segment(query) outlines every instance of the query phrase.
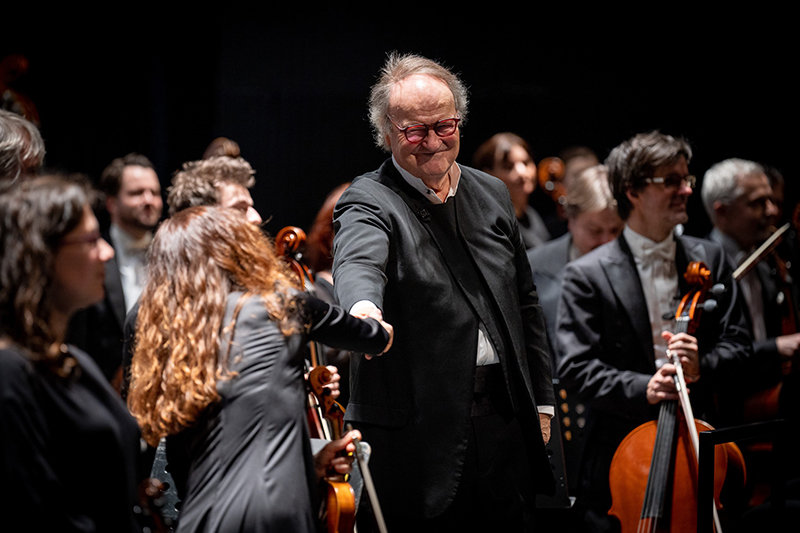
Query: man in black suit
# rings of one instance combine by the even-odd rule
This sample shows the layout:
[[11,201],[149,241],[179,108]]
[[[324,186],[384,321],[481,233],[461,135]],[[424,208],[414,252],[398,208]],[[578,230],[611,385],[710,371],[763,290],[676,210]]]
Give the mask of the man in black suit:
[[[675,227],[687,221],[686,204],[694,185],[694,177],[689,175],[690,147],[682,140],[655,132],[637,135],[613,149],[606,162],[619,213],[626,223],[621,237],[567,264],[557,318],[556,339],[560,376],[567,389],[584,401],[587,408],[586,444],[581,466],[577,504],[583,508],[588,531],[617,531],[620,524],[606,514],[611,506],[608,477],[611,460],[618,445],[633,428],[657,417],[660,401],[678,399],[673,379],[677,368],[667,359],[671,354],[680,358],[687,379],[695,415],[714,424],[728,413],[716,411],[714,395],[740,390],[749,367],[752,348],[737,288],[731,281],[731,270],[720,247],[712,242],[676,235]],[[717,310],[704,314],[696,332],[675,334],[672,320],[663,317],[675,312],[678,297],[689,290],[682,275],[691,261],[704,261],[711,273],[712,283],[724,283],[728,289],[718,300]]]
[[147,248],[152,238],[154,229],[161,217],[163,205],[159,180],[149,159],[142,155],[132,153],[114,160],[104,169],[98,187],[105,197],[105,206],[110,218],[110,226],[105,238],[115,248],[115,256],[105,264],[105,297],[101,302],[77,313],[72,319],[69,330],[69,341],[84,350],[98,363],[107,379],[119,390],[122,374],[123,326],[126,314],[136,302],[145,282]]
[[338,301],[355,315],[383,317],[396,328],[393,349],[377,358],[355,357],[351,363],[351,395],[346,415],[374,447],[371,470],[391,530],[404,531],[478,530],[482,527],[505,531],[521,530],[530,525],[535,491],[553,492],[553,479],[544,448],[554,403],[544,322],[508,191],[502,181],[454,162],[459,152],[459,126],[466,118],[466,91],[460,80],[448,70],[425,57],[391,55],[370,97],[370,116],[378,144],[393,155],[377,171],[357,177],[341,197],[334,213],[334,288]]
[[[778,209],[772,200],[772,188],[762,166],[754,162],[740,159],[728,159],[712,166],[704,176],[702,191],[704,206],[714,226],[709,238],[723,246],[732,268],[736,268],[756,250],[770,235],[770,228]],[[780,367],[782,362],[789,362],[800,350],[800,333],[784,333],[782,326],[785,318],[790,321],[797,316],[797,292],[791,281],[780,278],[780,272],[773,256],[767,256],[739,280],[752,324],[754,353],[764,372],[760,377],[760,386],[773,386],[781,377]],[[788,329],[798,330],[796,321]]]

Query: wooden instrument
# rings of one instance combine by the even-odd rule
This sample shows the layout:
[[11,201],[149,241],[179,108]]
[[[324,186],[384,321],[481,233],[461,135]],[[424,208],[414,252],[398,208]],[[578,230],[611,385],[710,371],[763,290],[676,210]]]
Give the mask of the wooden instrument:
[[566,187],[563,182],[566,168],[565,164],[559,157],[548,157],[542,159],[537,166],[539,186],[546,192],[555,203],[558,216],[563,219],[566,219],[564,208],[567,202],[567,194]]
[[[641,425],[628,434],[618,448],[612,461],[609,479],[613,503],[609,513],[619,519],[623,533],[665,531],[682,533],[696,531],[697,513],[697,485],[699,441],[698,432],[712,429],[708,424],[694,419],[681,363],[676,354],[670,354],[676,369],[675,379],[680,401],[661,401],[658,421],[651,421]],[[694,288],[682,298],[676,316],[676,333],[693,333],[697,327],[701,310],[713,306],[704,306],[705,295],[710,287],[710,272],[702,262],[692,262],[684,277]],[[715,455],[715,467],[714,502],[708,502],[714,510],[714,531],[721,533],[721,527],[717,513],[719,496],[725,478],[729,460],[743,468],[744,462],[741,453],[734,443],[720,447]],[[682,409],[678,414],[678,402]]]
[[[331,372],[320,359],[322,351],[317,343],[311,342],[309,346],[311,361],[311,366],[307,369],[309,394],[307,413],[311,437],[329,440],[341,439],[342,433],[344,409],[330,396],[330,390],[324,386],[331,382]],[[327,533],[353,533],[355,524],[355,495],[351,485],[340,475],[326,476],[327,494],[324,519]],[[300,280],[302,290],[307,290],[313,283],[313,274],[301,261],[302,256],[301,251],[306,239],[305,231],[296,227],[286,227],[279,232],[275,240],[276,253],[288,261]]]

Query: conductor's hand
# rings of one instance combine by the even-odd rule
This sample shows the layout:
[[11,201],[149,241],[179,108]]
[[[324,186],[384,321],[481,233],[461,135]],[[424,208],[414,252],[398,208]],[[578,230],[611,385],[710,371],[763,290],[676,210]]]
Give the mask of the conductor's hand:
[[551,435],[551,417],[548,415],[543,413],[539,413],[540,425],[543,438],[545,446],[549,442]]
[[[363,319],[366,318],[372,318],[380,322],[381,326],[389,333],[389,341],[381,353],[376,355],[381,355],[389,350],[392,346],[394,334],[392,326],[383,320],[383,316],[381,310],[376,307],[371,307],[365,306],[357,311],[352,313],[355,317]],[[370,360],[375,356],[372,354],[365,354],[366,359]]]
[[351,430],[340,439],[332,441],[322,448],[314,457],[315,471],[318,480],[326,476],[329,472],[339,474],[349,474],[352,470],[352,464],[354,459],[355,445],[353,441],[355,438],[361,439],[361,433],[357,430]]

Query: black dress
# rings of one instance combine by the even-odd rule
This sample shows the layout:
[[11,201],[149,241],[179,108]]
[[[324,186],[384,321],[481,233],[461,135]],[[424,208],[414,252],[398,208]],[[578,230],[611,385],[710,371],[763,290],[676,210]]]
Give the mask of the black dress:
[[[315,530],[316,481],[305,415],[305,392],[303,380],[303,334],[285,337],[270,318],[261,298],[251,297],[246,300],[237,319],[228,366],[237,374],[230,379],[218,382],[219,402],[209,407],[192,427],[167,438],[168,467],[175,481],[182,504],[178,520],[178,532],[247,532],[280,531],[302,532]],[[308,337],[330,346],[338,346],[369,353],[382,352],[389,336],[375,320],[357,320],[339,308],[309,297],[303,297],[303,306],[312,326]],[[234,308],[243,294],[236,292],[229,296],[223,328],[231,323]],[[223,334],[220,351],[221,358],[227,353],[229,335]]]
[[74,380],[59,379],[34,364],[15,345],[0,346],[0,531],[109,532],[114,533],[136,531],[133,509],[135,503],[136,467],[140,440],[138,426],[91,358],[75,348],[69,348],[81,367],[80,375]]

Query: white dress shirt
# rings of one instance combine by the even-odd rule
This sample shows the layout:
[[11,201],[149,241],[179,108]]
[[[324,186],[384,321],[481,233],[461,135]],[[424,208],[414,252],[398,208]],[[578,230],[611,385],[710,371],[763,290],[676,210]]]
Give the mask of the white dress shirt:
[[664,241],[657,242],[637,233],[626,224],[623,231],[625,238],[631,249],[642,286],[647,305],[652,334],[656,367],[661,367],[667,360],[667,342],[660,336],[663,331],[674,332],[675,327],[672,318],[664,320],[663,316],[674,316],[679,300],[679,290],[678,275],[675,261],[676,251],[676,243],[674,235],[670,234]]
[[146,253],[153,236],[151,232],[147,232],[141,239],[136,239],[128,233],[114,224],[111,224],[109,231],[111,239],[114,244],[116,259],[120,274],[126,308],[126,312],[130,311],[138,299],[144,287],[146,280]]

